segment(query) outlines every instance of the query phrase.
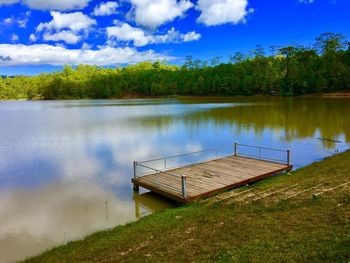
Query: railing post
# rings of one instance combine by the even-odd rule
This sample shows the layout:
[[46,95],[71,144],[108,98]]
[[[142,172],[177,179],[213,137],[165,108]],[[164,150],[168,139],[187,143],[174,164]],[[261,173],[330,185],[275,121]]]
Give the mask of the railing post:
[[182,190],[182,194],[183,198],[186,198],[187,197],[186,188],[186,176],[184,175],[181,176]]
[[[133,163],[134,176],[134,180],[138,179],[137,178],[137,173],[136,169],[137,167],[137,163],[135,160]],[[139,191],[139,186],[135,184],[135,181],[133,185],[133,190],[135,191]]]
[[287,151],[287,164],[290,165],[291,163],[291,151],[289,148]]
[[235,141],[234,146],[234,156],[237,156],[238,152],[238,145]]
[[133,165],[134,179],[138,178],[137,177],[136,170],[137,162],[135,161],[134,160]]
[[261,147],[259,147],[259,158],[261,158]]

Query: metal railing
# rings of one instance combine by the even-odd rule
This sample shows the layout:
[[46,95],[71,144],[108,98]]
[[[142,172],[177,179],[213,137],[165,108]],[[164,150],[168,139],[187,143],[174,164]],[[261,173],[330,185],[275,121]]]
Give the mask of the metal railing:
[[[203,150],[189,153],[180,154],[172,156],[158,158],[144,161],[140,161],[136,163],[139,165],[140,164],[145,164],[160,161],[163,165],[163,169],[166,170],[172,168],[176,168],[176,166],[169,166],[169,160],[178,159],[183,157],[196,155],[204,153],[213,153],[209,156],[214,156],[216,157],[211,159],[215,159],[232,155],[232,152],[226,155],[222,154],[224,149],[232,148],[232,145],[224,145],[226,146],[221,146],[213,148]],[[191,165],[192,163],[188,164],[186,165]]]
[[[156,184],[168,189],[169,189],[179,194],[184,198],[188,197],[187,196],[187,193],[186,188],[187,190],[186,181],[186,176],[181,176],[170,173],[168,171],[164,171],[153,168],[137,162],[134,162],[134,179],[144,176],[148,174],[155,174],[156,178]],[[160,181],[158,177],[162,175],[169,175],[176,178],[181,178],[181,187],[177,188],[173,186]],[[145,168],[151,171],[150,173],[147,173],[140,176],[137,176],[136,171],[137,166]]]
[[[234,143],[234,144],[188,153],[165,157],[148,160],[139,162],[135,161],[133,162],[134,178],[135,179],[142,177],[146,175],[155,174],[156,178],[156,183],[175,192],[180,194],[183,198],[187,198],[187,193],[186,176],[184,175],[180,176],[169,172],[169,169],[174,169],[176,168],[189,166],[200,163],[227,157],[234,155],[235,156],[240,156],[276,162],[284,164],[290,165],[291,161],[291,149],[285,150],[256,146],[248,145],[244,144]],[[187,163],[182,165],[169,166],[169,161],[176,159],[200,154],[204,154],[205,152],[210,158],[201,159],[200,161]],[[180,178],[181,184],[178,188],[160,181],[159,178],[162,174],[169,175],[173,177]],[[270,157],[267,155],[263,156],[267,152],[271,152],[286,153],[286,159],[279,159]],[[150,163],[155,163],[153,162],[157,162],[162,164],[162,168],[151,167]],[[138,168],[149,171],[139,174],[138,172]],[[227,154],[222,154],[224,153],[223,149],[230,149],[230,147],[234,151],[230,150]],[[244,151],[244,148],[249,149],[254,149],[253,152],[249,151]]]
[[[159,180],[159,176],[160,174],[164,174],[179,178],[180,176],[173,174],[169,173],[169,172],[156,169],[142,164],[136,162],[135,166],[136,165],[150,170],[153,171],[148,174],[155,174],[156,176],[156,182],[157,184],[161,184],[166,187],[170,189],[175,191],[179,191],[180,190],[170,185],[165,184],[160,182]],[[138,176],[134,178],[141,177],[143,176]]]
[[[288,165],[291,165],[291,150],[289,149],[285,150],[273,148],[257,146],[235,143],[234,146],[234,155],[237,156],[243,156],[255,158],[257,159],[271,161],[280,163]],[[266,153],[268,152],[283,153],[285,154],[285,158],[281,159],[273,157],[269,157]],[[246,148],[255,149],[256,151],[253,150],[253,153],[249,152],[241,152],[238,150],[242,148]]]
[[[148,160],[144,161],[134,161],[133,165],[134,175],[134,179],[147,175],[151,174],[155,174],[156,178],[156,183],[161,186],[176,192],[180,194],[183,198],[187,198],[187,191],[186,176],[184,175],[181,176],[170,173],[168,170],[192,165],[229,156],[232,156],[233,152],[233,144],[227,145],[204,150],[188,153],[165,157]],[[169,175],[181,179],[181,186],[179,183],[179,188],[174,187],[171,185],[166,184],[160,181],[158,177],[164,174]],[[201,158],[201,160],[196,162],[184,163],[180,164],[176,162],[176,165],[170,165],[170,161],[182,158],[192,156],[199,155],[202,154],[206,154],[205,158]],[[158,165],[161,163],[161,168],[152,167],[152,162],[154,165],[155,161]],[[146,170],[146,172],[140,173],[137,171],[141,168],[142,170]],[[224,149],[230,149],[226,155]],[[206,158],[209,156],[211,158]]]

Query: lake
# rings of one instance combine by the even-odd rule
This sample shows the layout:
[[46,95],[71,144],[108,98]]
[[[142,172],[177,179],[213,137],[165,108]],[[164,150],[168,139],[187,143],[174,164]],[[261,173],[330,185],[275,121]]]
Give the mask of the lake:
[[138,194],[133,193],[131,181],[133,174],[133,161],[196,151],[223,145],[233,145],[234,142],[292,150],[292,162],[296,168],[303,166],[349,148],[350,138],[350,99],[311,97],[284,98],[270,97],[242,97],[238,98],[209,98],[153,99],[70,101],[0,102],[0,261],[7,262],[24,258],[65,242],[82,238],[96,231],[106,229],[135,220],[154,211],[174,206],[171,202],[160,197],[143,191]]

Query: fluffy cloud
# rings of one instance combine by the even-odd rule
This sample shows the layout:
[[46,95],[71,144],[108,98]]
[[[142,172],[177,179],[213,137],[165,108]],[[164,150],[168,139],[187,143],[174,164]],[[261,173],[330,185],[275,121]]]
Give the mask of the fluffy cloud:
[[193,7],[193,4],[188,0],[135,0],[131,0],[132,5],[133,7],[130,13],[135,22],[140,25],[151,29],[155,29],[164,23],[173,21],[175,18],[183,16],[187,10]]
[[118,3],[116,2],[109,1],[109,2],[102,3],[94,8],[93,15],[96,16],[108,16],[114,14],[118,13],[117,12]]
[[7,18],[3,19],[3,23],[9,25],[7,24],[12,24],[14,22],[14,18],[12,17]]
[[67,13],[63,13],[55,11],[51,11],[51,16],[54,18],[49,22],[45,23],[41,23],[37,26],[36,31],[39,32],[44,31],[43,39],[47,41],[63,41],[68,44],[75,44],[79,42],[83,38],[82,34],[86,35],[91,28],[96,25],[96,21],[88,16],[80,12]]
[[122,23],[122,24],[107,28],[107,35],[110,40],[114,40],[128,42],[132,42],[136,46],[144,46],[150,44],[169,43],[186,42],[198,40],[201,36],[201,35],[193,31],[186,34],[182,34],[173,28],[167,31],[166,34],[160,35],[155,35],[147,34],[143,29],[133,27],[126,23]]
[[3,5],[8,5],[13,4],[19,2],[19,0],[0,0],[0,6]]
[[18,25],[18,27],[22,28],[26,28],[27,24],[29,20],[30,15],[31,17],[31,12],[29,11],[25,13],[20,15],[16,18],[13,16],[3,19],[2,23],[7,26],[8,25]]
[[193,31],[183,34],[173,28],[172,28],[165,33],[167,34],[161,35],[156,35],[152,36],[151,44],[168,43],[172,43],[189,42],[199,40],[201,36],[200,34]]
[[78,35],[73,32],[69,30],[65,30],[55,33],[48,33],[43,34],[43,39],[46,41],[56,41],[54,42],[62,41],[68,44],[75,44],[79,42],[82,38],[82,36]]
[[201,34],[197,33],[194,31],[190,32],[186,33],[188,34],[183,35],[183,38],[184,42],[188,42],[195,41],[199,40],[201,38]]
[[36,35],[34,34],[30,34],[29,39],[30,42],[35,42],[37,39]]
[[79,10],[85,8],[88,4],[90,0],[0,0],[0,5],[8,5],[21,2],[22,3],[33,9],[46,10],[58,10],[62,11],[75,10]]
[[50,31],[54,30],[69,29],[75,32],[81,31],[82,30],[86,30],[95,25],[96,25],[96,21],[81,12],[65,13],[58,12],[54,11],[50,13],[53,18],[50,22],[45,23],[41,23],[37,26],[36,30],[39,31],[46,30]]
[[27,26],[27,24],[29,20],[28,18],[23,18],[25,19],[18,19],[17,21],[20,28],[26,28]]
[[16,34],[12,34],[11,37],[11,41],[15,42],[19,40],[19,36]]
[[86,64],[102,66],[110,65],[135,63],[143,61],[170,60],[175,58],[156,53],[152,50],[140,52],[133,48],[125,47],[127,48],[115,48],[106,46],[97,50],[85,49],[68,49],[63,47],[44,44],[31,45],[15,44],[0,44],[0,57],[5,59],[0,59],[0,66],[32,65],[40,65],[44,64],[53,65],[71,65]]
[[204,24],[208,26],[220,25],[221,24],[230,23],[237,24],[245,21],[246,15],[254,10],[250,9],[248,11],[248,0],[198,0],[197,7],[201,12],[201,14],[197,21]]
[[133,41],[134,45],[137,46],[143,46],[147,45],[150,41],[149,37],[145,35],[145,32],[141,29],[133,27],[126,23],[122,23],[121,25],[117,25],[112,27],[108,27],[107,30],[107,35],[109,39],[116,39],[122,41]]
[[307,4],[310,4],[314,2],[314,0],[298,0],[299,2]]
[[87,49],[91,49],[92,47],[92,45],[85,42],[84,42],[81,48],[81,49],[86,50]]

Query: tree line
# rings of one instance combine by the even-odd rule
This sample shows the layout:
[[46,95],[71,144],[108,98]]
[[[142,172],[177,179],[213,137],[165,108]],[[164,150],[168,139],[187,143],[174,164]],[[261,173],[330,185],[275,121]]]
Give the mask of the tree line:
[[58,99],[97,99],[116,98],[128,96],[156,96],[179,95],[224,95],[222,96],[265,94],[280,94],[284,96],[291,96],[311,93],[330,92],[350,89],[350,44],[343,35],[330,32],[326,32],[315,39],[315,43],[310,47],[295,45],[280,47],[272,47],[268,55],[262,46],[258,46],[248,54],[237,52],[230,56],[225,62],[221,62],[221,57],[214,58],[210,61],[202,61],[187,55],[183,66],[171,65],[165,62],[144,62],[124,67],[110,68],[82,65],[75,67],[65,66],[61,72],[45,73],[35,76],[4,76],[0,78],[0,99],[4,100],[9,99],[49,100]]

